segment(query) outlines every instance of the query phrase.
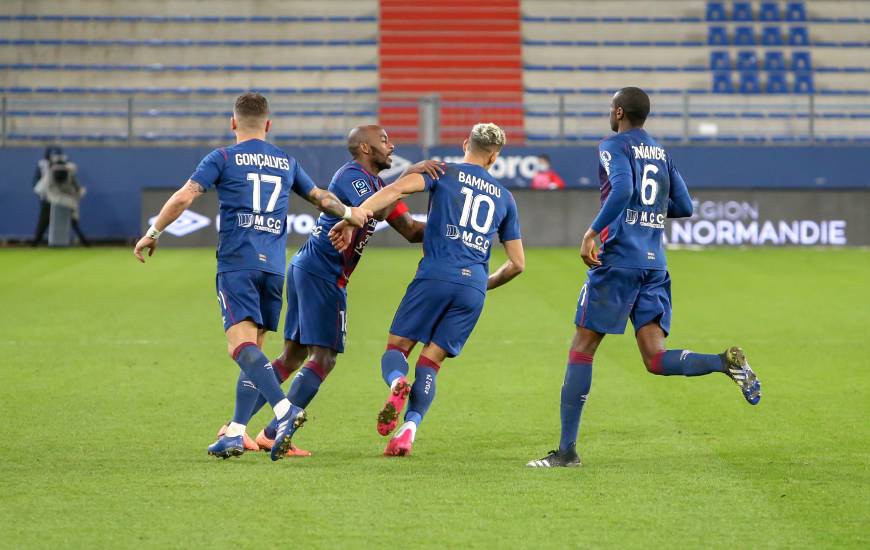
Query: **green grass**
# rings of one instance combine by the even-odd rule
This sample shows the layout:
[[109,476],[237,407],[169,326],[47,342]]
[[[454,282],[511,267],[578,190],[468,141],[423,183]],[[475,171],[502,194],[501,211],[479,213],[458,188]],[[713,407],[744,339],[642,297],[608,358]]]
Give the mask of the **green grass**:
[[[866,547],[870,542],[870,421],[870,286],[870,252],[863,250],[724,250],[670,252],[675,308],[670,347],[717,352],[734,343],[744,346],[764,385],[764,400],[751,408],[726,377],[668,378],[646,374],[631,336],[608,337],[597,354],[593,386],[583,419],[579,448],[585,464],[581,469],[544,471],[524,469],[525,461],[542,456],[558,439],[558,402],[577,294],[584,276],[574,249],[530,250],[526,275],[490,295],[484,315],[461,357],[446,363],[439,376],[437,399],[420,430],[412,458],[383,459],[384,440],[375,433],[375,414],[386,396],[378,366],[391,316],[414,270],[419,251],[370,249],[351,283],[348,350],[308,411],[311,419],[295,440],[316,456],[273,463],[261,452],[222,462],[204,453],[219,425],[230,416],[237,368],[227,356],[214,291],[214,252],[209,250],[162,250],[144,266],[135,262],[129,249],[0,251],[0,547],[99,547],[284,546],[292,548],[751,547]],[[274,336],[266,345],[270,357],[280,350],[280,340]],[[253,436],[267,419],[263,412],[249,426]]]

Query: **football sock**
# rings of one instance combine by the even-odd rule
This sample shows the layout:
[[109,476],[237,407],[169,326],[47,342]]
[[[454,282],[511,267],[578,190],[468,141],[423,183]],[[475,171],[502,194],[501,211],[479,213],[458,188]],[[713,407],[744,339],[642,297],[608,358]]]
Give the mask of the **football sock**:
[[685,350],[662,350],[654,357],[648,371],[654,374],[669,376],[673,375],[696,376],[704,375],[714,372],[725,372],[725,361],[722,355],[714,354],[700,354]]
[[245,431],[246,426],[235,422],[231,422],[227,428],[224,436],[231,437],[237,437],[243,435]]
[[305,409],[317,393],[321,384],[326,377],[326,373],[318,363],[314,361],[308,361],[294,378],[286,397],[295,405]]
[[254,384],[272,406],[277,417],[282,418],[290,408],[290,404],[287,400],[274,374],[272,366],[269,361],[259,348],[252,342],[246,342],[239,345],[233,352],[233,358],[247,376]]
[[409,369],[407,358],[408,352],[396,346],[388,345],[382,357],[381,362],[382,376],[387,385],[392,387],[393,382],[400,377],[407,376]]
[[559,448],[563,451],[568,449],[572,443],[575,443],[578,435],[581,413],[591,387],[592,369],[593,356],[578,352],[570,351],[569,357],[561,393],[560,415],[561,419],[561,432]]
[[[279,358],[277,358],[271,361],[273,368],[273,372],[280,385],[288,378],[290,374],[283,360]],[[247,418],[248,422],[266,403],[266,399],[257,391],[257,398],[250,410],[250,414]]]
[[265,399],[261,395],[256,385],[246,376],[244,372],[240,372],[237,382],[235,406],[232,422],[241,425],[247,425],[254,413],[254,405],[259,402],[265,403]]
[[418,359],[415,369],[415,379],[411,389],[408,410],[404,418],[406,422],[414,422],[418,427],[435,398],[436,390],[436,377],[441,365],[422,355]]

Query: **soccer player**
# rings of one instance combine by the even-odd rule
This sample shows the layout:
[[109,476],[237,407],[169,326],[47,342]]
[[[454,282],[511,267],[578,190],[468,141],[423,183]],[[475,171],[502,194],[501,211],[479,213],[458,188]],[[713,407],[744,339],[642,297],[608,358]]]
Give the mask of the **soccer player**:
[[[303,365],[292,381],[287,397],[293,403],[305,409],[314,398],[322,383],[335,366],[338,354],[344,352],[347,314],[347,285],[379,220],[384,219],[410,242],[422,242],[425,223],[413,220],[405,203],[397,202],[379,210],[365,226],[353,232],[351,250],[341,254],[333,247],[328,237],[330,229],[342,219],[338,216],[326,214],[320,216],[310,236],[292,259],[287,271],[286,286],[285,348],[281,356],[271,362],[282,382]],[[337,169],[328,188],[346,205],[356,207],[385,185],[377,174],[391,166],[394,147],[383,127],[372,125],[355,127],[348,135],[347,147],[353,159]],[[265,403],[253,382],[241,373],[237,384],[235,413],[228,429],[241,430]],[[247,450],[272,449],[277,424],[274,420],[256,436],[256,441],[245,440]],[[436,180],[443,173],[442,162],[423,161],[408,168],[405,173],[423,173]],[[308,456],[309,452],[292,446],[287,452],[292,456]]]
[[[524,271],[524,254],[516,205],[511,193],[487,171],[497,158],[505,143],[504,131],[495,124],[476,124],[463,144],[465,155],[462,163],[447,163],[445,174],[436,180],[427,174],[411,174],[382,189],[361,204],[362,208],[377,211],[411,194],[423,191],[429,191],[429,215],[423,241],[424,254],[416,274],[396,312],[381,363],[382,377],[391,390],[388,400],[378,416],[377,429],[381,435],[389,435],[396,427],[398,417],[410,395],[410,402],[404,423],[389,442],[384,453],[388,456],[403,456],[411,453],[417,429],[435,397],[436,377],[444,359],[458,355],[480,316],[487,290],[498,288]],[[504,245],[508,259],[494,274],[488,275],[490,251],[496,234]],[[334,227],[330,235],[338,249],[345,250],[353,244],[344,221]],[[408,354],[419,341],[425,343],[416,365],[413,386],[408,381]]]
[[[290,189],[315,205],[323,212],[343,218],[354,226],[361,227],[368,222],[371,211],[345,206],[333,193],[317,188],[295,159],[264,140],[271,126],[267,99],[258,93],[247,93],[237,97],[230,125],[236,136],[236,145],[213,150],[200,163],[185,185],[165,203],[153,225],[135,246],[134,255],[144,263],[143,251],[153,256],[161,232],[184,212],[197,197],[213,188],[217,190],[220,206],[220,231],[217,252],[217,270],[216,285],[230,355],[273,408],[279,423],[272,460],[283,459],[295,431],[305,420],[305,410],[286,398],[268,360],[261,350],[266,331],[276,331],[279,319],[286,250],[286,222]],[[242,454],[242,432],[231,433],[208,448],[209,454],[223,458]]]
[[[613,97],[610,108],[610,127],[617,134],[601,141],[599,149],[602,207],[583,237],[580,249],[582,260],[590,267],[587,280],[580,291],[575,320],[576,332],[571,345],[561,396],[561,435],[559,447],[544,458],[527,463],[528,467],[568,467],[580,465],[576,444],[581,413],[591,387],[593,357],[605,334],[622,334],[630,317],[640,353],[648,372],[658,375],[698,376],[713,373],[724,373],[737,383],[745,399],[751,404],[757,404],[761,397],[760,383],[739,347],[731,347],[721,354],[702,354],[684,350],[665,350],[665,340],[670,330],[671,310],[670,278],[667,269],[663,240],[665,218],[689,217],[693,209],[687,187],[669,154],[642,128],[650,110],[649,96],[638,87],[621,88]],[[596,252],[594,238],[600,237],[601,248]]]

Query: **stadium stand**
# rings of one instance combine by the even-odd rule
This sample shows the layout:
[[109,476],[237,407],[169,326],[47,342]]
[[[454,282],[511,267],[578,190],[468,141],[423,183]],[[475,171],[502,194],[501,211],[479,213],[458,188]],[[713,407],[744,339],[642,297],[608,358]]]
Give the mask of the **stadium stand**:
[[870,32],[870,2],[637,1],[631,3],[631,16],[621,12],[622,5],[609,2],[572,2],[543,0],[523,3],[524,74],[527,136],[530,141],[587,141],[603,136],[608,129],[600,123],[609,103],[609,95],[620,86],[637,85],[656,92],[651,129],[676,141],[804,142],[814,139],[835,141],[868,139],[866,121],[870,112],[870,68],[867,64]]
[[108,0],[72,0],[62,5],[45,2],[8,1],[0,5],[0,94],[2,98],[4,142],[78,141],[83,142],[219,142],[227,136],[224,119],[232,97],[251,88],[269,93],[276,115],[276,129],[288,141],[337,142],[352,125],[380,120],[398,142],[418,142],[420,97],[438,96],[441,142],[454,142],[472,121],[495,120],[508,130],[512,143],[596,140],[607,131],[602,121],[615,88],[635,84],[654,92],[656,112],[649,127],[671,139],[683,141],[757,141],[864,140],[870,136],[866,123],[870,109],[870,2],[842,1],[639,0],[627,5],[610,1],[521,0],[445,0],[436,6],[423,1],[371,0],[314,3],[271,0],[257,2],[257,13],[241,12],[236,3],[226,0],[210,1],[207,15],[194,0],[142,0],[130,5]]

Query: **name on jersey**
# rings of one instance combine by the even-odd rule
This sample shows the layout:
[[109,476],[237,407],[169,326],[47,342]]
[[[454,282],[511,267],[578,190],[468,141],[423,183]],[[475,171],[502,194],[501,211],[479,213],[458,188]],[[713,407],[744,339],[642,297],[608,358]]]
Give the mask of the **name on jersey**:
[[482,178],[465,173],[466,172],[458,171],[458,178],[459,182],[476,189],[497,197],[501,197],[501,192],[500,187]]
[[640,146],[632,146],[635,159],[658,160],[662,161],[666,160],[666,155],[665,151],[662,147],[652,146],[641,144]]
[[235,163],[239,166],[256,166],[261,169],[267,167],[285,170],[289,170],[289,160],[286,158],[273,156],[260,153],[237,153],[235,156]]
[[278,235],[282,234],[283,230],[283,224],[281,219],[255,214],[245,214],[241,213],[237,215],[238,217],[238,226],[241,228],[252,228],[255,230],[262,231]]
[[640,226],[656,229],[663,229],[666,217],[665,214],[661,213],[642,211],[639,212],[631,209],[627,209],[626,212],[625,222],[630,225],[633,225],[639,222]]

